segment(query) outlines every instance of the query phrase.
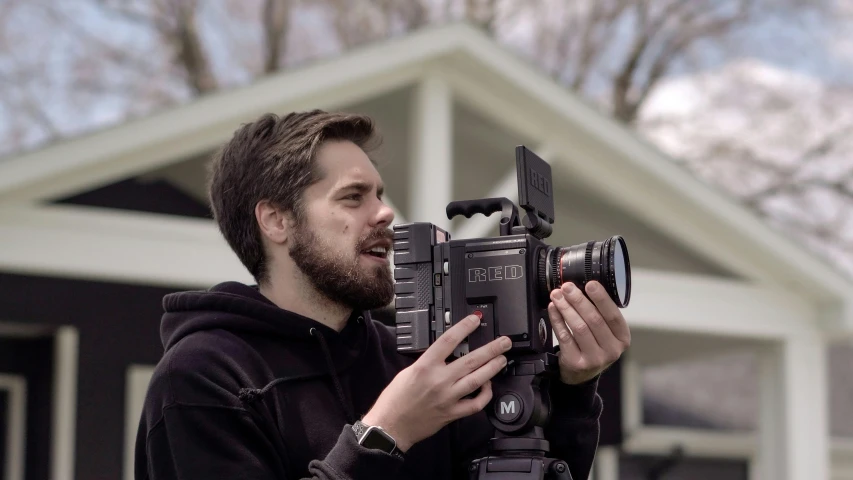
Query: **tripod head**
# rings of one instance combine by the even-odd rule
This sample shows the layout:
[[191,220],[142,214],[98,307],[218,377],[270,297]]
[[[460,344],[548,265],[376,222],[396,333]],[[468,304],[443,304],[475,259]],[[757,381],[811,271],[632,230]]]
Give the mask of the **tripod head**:
[[495,428],[495,435],[489,443],[489,456],[472,461],[469,470],[469,479],[515,480],[520,479],[555,479],[572,480],[568,467],[564,461],[548,457],[550,446],[544,435],[544,428],[548,423],[551,407],[548,389],[552,378],[559,369],[557,356],[551,352],[511,356],[505,369],[492,379],[493,397],[493,408],[487,410],[487,416]]

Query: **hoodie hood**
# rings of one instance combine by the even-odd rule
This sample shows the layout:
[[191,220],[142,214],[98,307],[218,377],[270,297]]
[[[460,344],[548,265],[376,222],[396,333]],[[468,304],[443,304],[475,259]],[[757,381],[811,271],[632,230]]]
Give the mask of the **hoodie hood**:
[[354,312],[340,333],[335,330],[310,318],[282,309],[261,294],[256,286],[250,286],[237,282],[225,282],[205,291],[180,292],[165,296],[163,302],[164,314],[162,318],[160,331],[162,343],[166,352],[188,336],[204,331],[224,330],[247,338],[268,340],[275,349],[275,355],[287,361],[274,362],[280,365],[274,375],[289,379],[343,372],[358,358],[367,343],[369,316],[368,312]]

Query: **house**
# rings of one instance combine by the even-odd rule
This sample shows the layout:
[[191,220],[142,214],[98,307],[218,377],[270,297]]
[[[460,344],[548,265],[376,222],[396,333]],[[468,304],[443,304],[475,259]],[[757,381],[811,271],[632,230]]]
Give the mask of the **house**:
[[[208,218],[204,188],[205,164],[212,151],[242,123],[268,111],[285,112],[314,108],[354,111],[374,115],[385,137],[381,170],[398,222],[429,221],[450,230],[456,239],[496,234],[495,217],[446,220],[445,207],[451,200],[516,196],[513,148],[523,143],[552,164],[557,216],[549,244],[567,246],[619,234],[627,239],[633,273],[632,301],[624,312],[633,331],[633,347],[608,375],[605,388],[605,432],[594,470],[595,479],[643,478],[674,453],[682,473],[667,478],[800,479],[853,478],[853,451],[830,439],[829,386],[826,362],[829,345],[853,334],[853,286],[850,279],[762,222],[758,217],[679,167],[624,126],[591,107],[475,29],[463,24],[428,29],[349,52],[337,58],[273,75],[244,88],[213,94],[171,109],[0,161],[0,359],[0,407],[5,406],[2,456],[7,480],[129,478],[138,417],[150,372],[162,352],[159,337],[160,299],[169,291],[205,288],[224,280],[252,281]],[[673,414],[668,426],[649,424],[649,415],[678,408],[645,391],[644,371],[721,355],[748,352],[758,368],[744,377],[758,391],[755,427],[746,431],[709,428],[705,419]],[[726,398],[725,383],[714,392],[735,405],[739,399]]]

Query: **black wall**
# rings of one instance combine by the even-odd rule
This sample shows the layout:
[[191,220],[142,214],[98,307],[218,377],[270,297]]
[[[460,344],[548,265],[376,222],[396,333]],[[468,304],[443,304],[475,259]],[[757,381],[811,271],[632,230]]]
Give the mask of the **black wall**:
[[[127,366],[132,363],[155,364],[162,354],[159,332],[162,297],[174,289],[40,277],[0,274],[0,313],[5,321],[57,325],[71,325],[79,328],[78,404],[76,458],[76,480],[120,479],[122,475],[124,436],[125,375]],[[38,476],[27,476],[27,480],[45,480],[49,477],[47,457],[30,459],[27,464]],[[46,420],[49,428],[49,411],[37,410],[27,434],[41,437],[45,428],[38,426]],[[38,397],[51,398],[49,393]]]
[[116,209],[166,214],[199,218],[212,218],[209,208],[175,187],[168,182],[163,180],[147,181],[131,178],[90,191],[59,199],[54,203],[102,207]]
[[[20,375],[25,378],[27,385],[26,419],[25,424],[26,437],[25,448],[25,480],[48,479],[50,464],[44,460],[50,458],[53,366],[53,356],[54,344],[52,336],[39,336],[34,338],[0,338],[0,372]],[[0,430],[0,436],[6,432],[5,427]],[[1,408],[6,409],[8,404],[3,404]],[[5,455],[5,444],[2,450]],[[4,311],[0,305],[0,312]],[[0,286],[4,285],[0,280]]]

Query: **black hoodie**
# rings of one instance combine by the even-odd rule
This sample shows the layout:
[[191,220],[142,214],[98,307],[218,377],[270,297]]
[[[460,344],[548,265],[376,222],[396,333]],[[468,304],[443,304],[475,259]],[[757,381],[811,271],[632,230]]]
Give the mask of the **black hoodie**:
[[[161,333],[165,352],[154,373],[146,397],[136,444],[135,479],[286,479],[309,478],[342,480],[407,478],[418,479],[468,478],[465,468],[470,460],[487,456],[487,444],[494,431],[484,412],[458,420],[410,448],[403,459],[358,445],[350,426],[367,412],[395,375],[414,361],[397,353],[394,331],[364,313],[355,312],[340,333],[306,317],[279,308],[252,287],[229,281],[206,291],[177,293],[165,297]],[[550,391],[554,407],[546,435],[551,445],[551,455],[567,461],[574,480],[587,479],[597,446],[601,405],[596,379],[582,386],[569,386],[555,380]]]

